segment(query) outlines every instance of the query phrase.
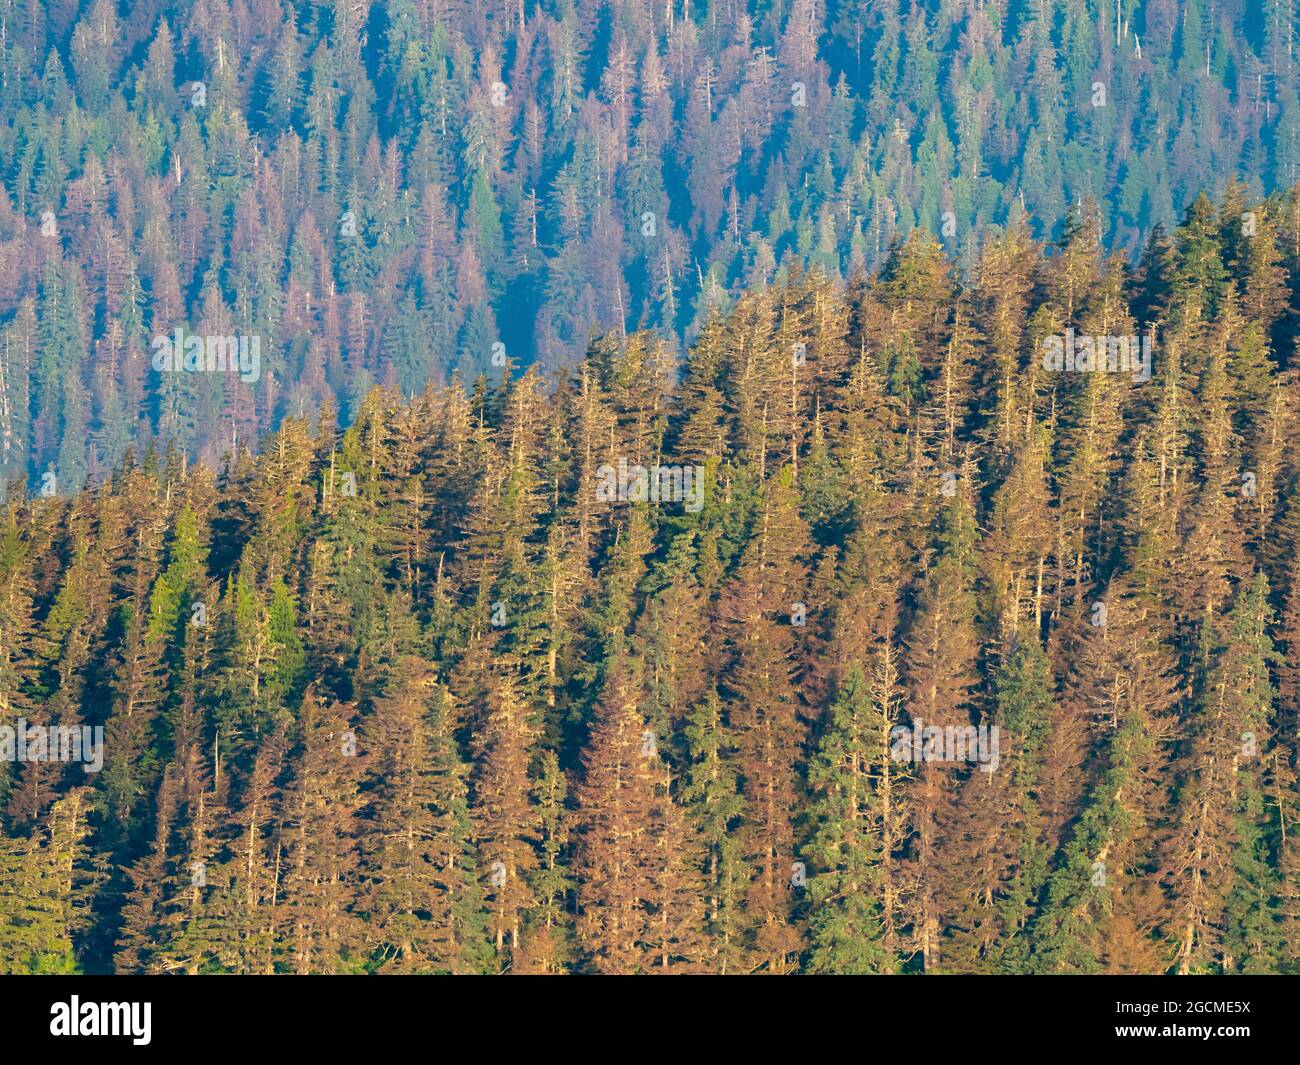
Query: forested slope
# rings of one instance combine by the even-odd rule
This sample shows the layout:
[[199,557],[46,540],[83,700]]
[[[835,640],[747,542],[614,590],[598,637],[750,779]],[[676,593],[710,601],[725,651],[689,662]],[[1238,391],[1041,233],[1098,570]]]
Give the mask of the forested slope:
[[[918,233],[896,248],[879,276],[845,285],[814,272],[752,289],[705,322],[680,374],[670,344],[650,333],[609,334],[552,382],[534,370],[402,396],[375,389],[342,433],[331,407],[296,419],[215,473],[174,451],[133,454],[94,491],[11,499],[0,515],[0,704],[4,721],[104,727],[102,769],[38,759],[0,764],[0,961],[6,969],[220,972],[1296,972],[1300,949],[1296,763],[1300,628],[1300,449],[1293,364],[1300,303],[1300,191],[1253,203],[1234,188],[1219,206],[1201,197],[1136,271],[1098,246],[1096,218],[1075,214],[1049,249],[1020,227],[990,234],[965,285],[937,242]],[[996,746],[907,758],[898,734],[972,726]],[[1108,369],[1113,338],[1148,338],[1150,364]],[[639,499],[636,466],[658,470],[656,500]],[[1073,337],[1071,363],[1054,366],[1052,338]],[[1099,338],[1090,373],[1078,338]]]

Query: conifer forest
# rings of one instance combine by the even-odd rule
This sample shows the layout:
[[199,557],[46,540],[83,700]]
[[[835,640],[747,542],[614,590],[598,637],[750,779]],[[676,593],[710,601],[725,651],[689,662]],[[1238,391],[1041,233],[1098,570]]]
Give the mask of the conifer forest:
[[1293,0],[0,0],[0,974],[1096,974],[1300,975],[1300,5]]

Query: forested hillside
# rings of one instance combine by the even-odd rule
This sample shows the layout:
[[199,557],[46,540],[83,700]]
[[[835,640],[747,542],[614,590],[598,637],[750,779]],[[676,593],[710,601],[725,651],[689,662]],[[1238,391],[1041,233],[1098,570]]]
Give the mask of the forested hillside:
[[[1300,181],[1300,77],[1294,0],[328,0],[0,0],[0,488],[16,479],[66,494],[110,475],[129,448],[175,445],[217,467],[225,453],[331,400],[348,426],[374,384],[414,396],[426,383],[500,375],[505,362],[561,367],[583,356],[591,335],[656,327],[678,354],[715,310],[801,266],[844,280],[879,269],[898,238],[925,228],[970,272],[987,225],[1025,224],[1044,240],[1073,204],[1095,199],[1105,246],[1136,256],[1156,225],[1170,226],[1201,189],[1219,197],[1235,174],[1259,197]],[[187,334],[257,339],[259,364],[242,375],[156,372],[155,340]]]
[[[0,710],[32,727],[103,726],[102,764],[0,759],[0,964],[17,971],[219,972],[1268,973],[1300,971],[1300,800],[1296,778],[1300,669],[1300,441],[1294,368],[1300,307],[1300,189],[1256,203],[1234,188],[1219,205],[1201,196],[1134,270],[1099,246],[1096,216],[1076,212],[1046,249],[1023,226],[989,234],[966,284],[934,239],[914,233],[873,278],[848,284],[797,270],[707,317],[679,375],[671,344],[652,333],[609,334],[550,382],[534,370],[419,392],[371,391],[344,432],[331,406],[298,418],[215,473],[176,450],[133,453],[94,491],[11,499],[0,515]],[[965,753],[929,743],[934,728],[981,736]],[[922,758],[899,745],[907,734],[925,738]]]

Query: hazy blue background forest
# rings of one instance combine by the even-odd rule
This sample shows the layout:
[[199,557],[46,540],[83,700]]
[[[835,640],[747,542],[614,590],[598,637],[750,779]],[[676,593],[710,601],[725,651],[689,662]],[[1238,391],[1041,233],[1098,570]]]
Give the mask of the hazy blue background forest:
[[[417,393],[427,382],[501,375],[504,362],[558,367],[583,354],[591,334],[655,326],[677,347],[745,287],[777,281],[796,263],[845,279],[880,266],[897,238],[922,226],[967,270],[989,228],[1026,218],[1034,235],[1056,237],[1071,205],[1095,199],[1103,242],[1135,259],[1156,227],[1172,225],[1199,191],[1220,192],[1235,175],[1257,196],[1300,180],[1300,105],[1295,6],[1287,0],[1012,1],[739,0],[407,0],[331,3],[0,0],[0,478],[69,492],[113,469],[128,447],[175,446],[212,463],[291,413],[309,414],[331,399],[346,425],[374,383]],[[150,372],[151,342],[177,332],[258,337],[258,378]]]

